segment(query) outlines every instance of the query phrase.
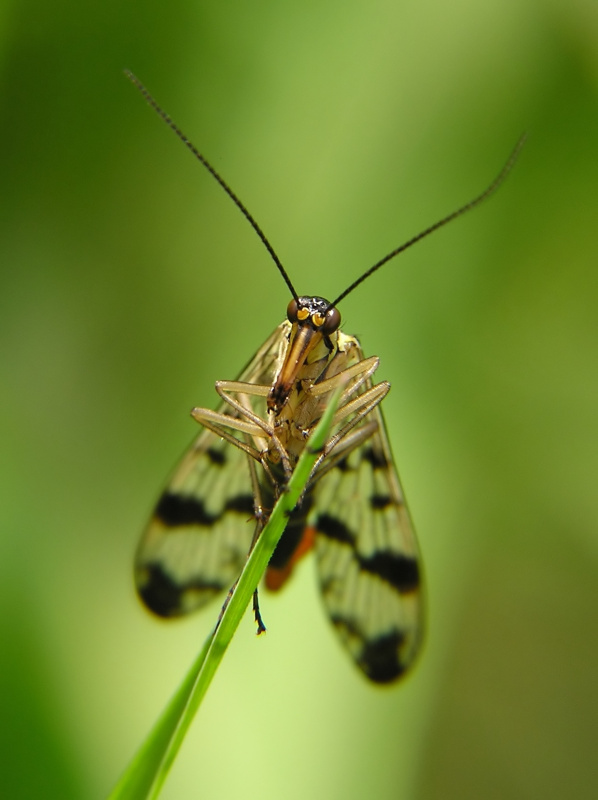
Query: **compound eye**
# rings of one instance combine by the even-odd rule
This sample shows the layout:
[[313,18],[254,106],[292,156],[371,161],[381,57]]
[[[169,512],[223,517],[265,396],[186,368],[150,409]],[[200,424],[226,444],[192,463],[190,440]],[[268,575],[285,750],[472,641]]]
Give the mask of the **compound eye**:
[[298,306],[297,301],[293,298],[289,303],[287,307],[287,317],[290,322],[293,323],[297,322]]
[[322,333],[328,335],[336,331],[340,325],[341,321],[341,316],[339,311],[334,307],[330,307],[326,313],[326,317],[323,325],[321,328]]

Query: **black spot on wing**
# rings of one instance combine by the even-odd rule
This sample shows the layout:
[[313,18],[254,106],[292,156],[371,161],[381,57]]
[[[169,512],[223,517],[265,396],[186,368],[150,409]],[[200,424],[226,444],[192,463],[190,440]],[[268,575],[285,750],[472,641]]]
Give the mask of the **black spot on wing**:
[[213,593],[222,590],[222,585],[214,581],[210,582],[199,579],[183,584],[177,583],[166,573],[161,565],[157,563],[151,563],[143,566],[143,583],[138,586],[138,593],[145,605],[155,614],[162,617],[173,617],[185,613],[182,601],[183,596],[188,589]]
[[376,637],[368,639],[353,621],[338,614],[331,616],[331,621],[343,639],[352,639],[357,638],[361,643],[361,650],[353,654],[358,665],[370,680],[379,683],[388,683],[393,681],[406,671],[408,665],[400,661],[400,651],[406,636],[398,629]]
[[253,496],[249,494],[245,495],[240,494],[233,497],[228,500],[225,505],[225,510],[253,516],[255,509]]
[[228,499],[222,512],[216,514],[207,511],[200,498],[172,493],[167,491],[162,494],[154,513],[154,517],[168,527],[176,527],[190,525],[212,526],[227,512],[235,512],[243,514],[254,515],[253,495],[236,495]]
[[378,551],[369,556],[363,556],[355,548],[356,537],[344,523],[329,514],[320,514],[315,525],[319,534],[329,539],[349,546],[353,552],[353,556],[358,563],[361,570],[377,576],[391,585],[401,593],[407,593],[416,590],[420,583],[419,565],[416,559],[412,557],[387,551]]
[[371,680],[378,683],[388,683],[398,678],[405,671],[406,666],[399,661],[399,650],[405,637],[399,630],[393,632],[364,643],[364,648],[359,660],[360,666]]
[[213,447],[210,447],[205,450],[206,454],[211,463],[216,466],[223,466],[226,462],[226,457],[224,451],[217,449]]
[[218,515],[208,513],[200,499],[192,497],[167,492],[163,492],[153,515],[168,527],[175,527],[195,524],[197,525],[210,526],[218,519]]
[[368,557],[364,557],[357,555],[361,569],[379,577],[387,582],[401,593],[408,593],[418,588],[420,583],[419,565],[415,558],[384,551],[379,551]]
[[373,447],[367,447],[362,454],[362,458],[370,464],[374,470],[379,469],[385,469],[390,466],[389,462],[382,451]]
[[370,504],[373,510],[383,510],[389,506],[393,504],[393,499],[387,494],[375,494],[370,497]]
[[147,607],[157,615],[163,617],[175,616],[180,611],[180,587],[174,583],[158,564],[151,564],[146,567],[145,583],[138,587],[139,596]]
[[320,514],[317,519],[316,527],[319,533],[323,534],[326,538],[351,545],[353,548],[354,542],[354,537],[350,530],[344,523],[332,516],[327,514]]

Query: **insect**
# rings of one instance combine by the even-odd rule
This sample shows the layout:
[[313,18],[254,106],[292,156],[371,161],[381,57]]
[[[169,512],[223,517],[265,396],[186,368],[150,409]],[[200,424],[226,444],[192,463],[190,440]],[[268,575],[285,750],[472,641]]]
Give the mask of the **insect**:
[[[191,415],[204,427],[170,478],[156,506],[136,553],[135,578],[139,595],[149,610],[162,617],[177,617],[196,610],[233,584],[335,388],[342,382],[344,387],[332,432],[312,472],[303,499],[293,511],[269,565],[264,583],[273,590],[283,587],[300,556],[314,547],[322,596],[330,620],[358,667],[375,683],[392,683],[412,665],[422,641],[422,575],[418,546],[391,453],[380,405],[390,389],[389,382],[373,382],[379,359],[374,356],[366,358],[357,339],[341,331],[338,304],[377,269],[416,242],[477,205],[496,190],[510,170],[523,143],[521,139],[496,179],[482,194],[386,255],[331,302],[318,296],[299,296],[274,250],[251,214],[210,164],[187,139],[134,75],[127,73],[130,80],[233,200],[265,245],[291,293],[286,320],[280,324],[234,381],[218,381],[215,387],[221,402],[216,411],[196,407]],[[259,632],[264,629],[255,594],[254,605]]]

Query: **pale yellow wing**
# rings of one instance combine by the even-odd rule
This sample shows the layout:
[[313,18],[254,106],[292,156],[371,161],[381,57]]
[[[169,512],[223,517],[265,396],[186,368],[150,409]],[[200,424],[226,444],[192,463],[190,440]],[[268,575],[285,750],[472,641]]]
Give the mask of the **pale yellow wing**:
[[316,530],[316,553],[323,600],[332,623],[356,663],[371,680],[382,683],[393,681],[407,670],[417,654],[422,638],[423,615],[420,559],[415,535],[393,460],[381,410],[378,405],[364,420],[364,424],[376,421],[378,429],[318,480],[313,487],[314,501],[310,522]]
[[[140,542],[135,558],[135,579],[138,592],[145,605],[158,616],[169,617],[186,614],[202,606],[218,593],[230,587],[241,571],[248,553],[255,527],[253,490],[246,453],[205,428],[195,440],[172,475],[161,495]],[[248,383],[272,385],[289,323],[283,323],[273,333],[239,375],[239,380]],[[235,417],[237,413],[226,404],[221,404],[218,412]]]

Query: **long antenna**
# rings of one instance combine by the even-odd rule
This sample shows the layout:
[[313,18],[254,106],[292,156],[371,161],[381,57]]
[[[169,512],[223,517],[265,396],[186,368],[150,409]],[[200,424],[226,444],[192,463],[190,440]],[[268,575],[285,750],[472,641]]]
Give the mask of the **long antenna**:
[[[243,214],[268,251],[295,300],[298,301],[299,297],[283,265],[266,236],[254,218],[242,202],[215,169],[187,138],[170,117],[160,106],[143,84],[131,71],[124,69],[125,74],[141,93],[149,104],[174,132],[183,143],[216,180]],[[358,278],[333,301],[329,303],[328,308],[335,306],[371,275],[393,258],[443,226],[476,207],[493,194],[504,181],[512,169],[527,138],[527,134],[522,134],[502,169],[496,178],[481,194],[458,209],[435,223],[389,253],[371,267]]]
[[139,79],[130,71],[125,68],[124,73],[140,92],[149,104],[174,132],[183,143],[209,172],[216,180],[240,210],[259,237],[269,253],[292,294],[295,300],[298,300],[298,295],[285,269],[266,236],[254,218],[242,202],[208,161],[195,147],[177,126],[168,114],[164,111]]
[[447,216],[443,218],[386,255],[365,272],[357,279],[332,302],[329,307],[335,306],[373,273],[390,260],[430,234],[462,215],[476,207],[495,192],[504,181],[512,169],[528,135],[524,133],[518,141],[505,164],[498,175],[490,185],[478,196]]

